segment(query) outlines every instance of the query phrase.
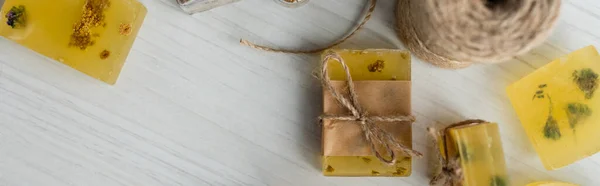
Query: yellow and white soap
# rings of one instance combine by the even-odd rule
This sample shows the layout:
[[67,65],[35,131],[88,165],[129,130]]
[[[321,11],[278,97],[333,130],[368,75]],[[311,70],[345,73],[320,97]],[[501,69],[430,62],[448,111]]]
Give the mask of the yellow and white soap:
[[447,157],[458,157],[460,160],[460,164],[464,179],[461,184],[464,186],[508,186],[508,181],[504,156],[498,125],[494,123],[483,123],[472,126],[467,125],[450,128],[446,130],[446,143]]
[[507,87],[507,93],[518,116],[524,128],[546,169],[551,170],[560,168],[594,154],[600,151],[600,142],[597,137],[600,132],[600,95],[597,91],[598,85],[598,73],[600,73],[600,57],[594,47],[590,46],[576,51],[566,56],[556,60],[548,64]]
[[90,76],[113,85],[117,79],[147,12],[146,8],[136,0],[6,0],[2,8],[2,15],[0,27],[0,35],[43,55],[56,60],[80,71]]

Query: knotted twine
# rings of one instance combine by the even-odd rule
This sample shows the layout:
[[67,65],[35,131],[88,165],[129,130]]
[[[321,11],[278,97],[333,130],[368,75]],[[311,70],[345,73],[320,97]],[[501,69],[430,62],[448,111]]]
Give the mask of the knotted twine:
[[[328,120],[349,121],[354,121],[359,124],[367,142],[370,146],[371,150],[380,161],[389,165],[393,165],[397,162],[397,157],[394,150],[398,150],[412,157],[422,157],[421,153],[410,148],[404,145],[397,140],[388,132],[382,129],[375,124],[375,122],[408,122],[413,123],[415,120],[414,116],[397,115],[395,116],[371,116],[364,110],[358,102],[358,96],[356,93],[350,71],[344,60],[336,53],[330,50],[324,57],[322,62],[321,77],[323,86],[327,88],[333,97],[352,113],[349,115],[324,115],[320,117],[321,120],[328,119]],[[328,64],[331,59],[340,63],[346,73],[347,89],[349,93],[349,97],[344,96],[334,88],[328,74]],[[391,158],[385,159],[383,154],[378,151],[378,144],[383,145],[387,154]]]
[[[449,157],[447,151],[446,146],[445,135],[448,130],[455,127],[464,126],[472,126],[484,123],[487,121],[481,120],[466,120],[449,126],[442,130],[442,134],[436,129],[431,127],[427,129],[435,146],[438,147],[438,153],[436,153],[438,162],[441,168],[436,171],[435,176],[431,179],[430,184],[432,186],[440,184],[444,186],[460,186],[464,178],[462,170],[460,161],[460,157],[457,156],[453,157]],[[440,149],[444,149],[445,154],[441,154]]]
[[303,54],[316,53],[321,52],[334,47],[344,42],[355,35],[370,19],[375,8],[377,0],[370,0],[368,8],[362,20],[359,25],[354,28],[351,32],[342,38],[335,42],[324,47],[313,49],[306,50],[284,49],[278,49],[266,46],[258,45],[244,39],[240,39],[240,44],[248,46],[255,49],[272,52],[284,53]]
[[397,20],[397,33],[407,48],[419,58],[440,67],[453,69],[466,67],[473,63],[489,63],[505,61],[528,51],[545,40],[549,35],[559,15],[561,0],[399,0],[396,12]]

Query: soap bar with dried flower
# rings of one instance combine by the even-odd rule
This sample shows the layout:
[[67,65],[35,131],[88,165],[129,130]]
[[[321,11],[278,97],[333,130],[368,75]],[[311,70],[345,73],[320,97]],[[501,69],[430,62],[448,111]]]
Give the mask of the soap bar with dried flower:
[[556,60],[544,66],[511,85],[507,89],[507,93],[518,116],[524,128],[546,169],[551,170],[560,168],[594,154],[600,150],[600,142],[597,137],[600,130],[600,95],[597,91],[599,81],[598,73],[600,73],[600,57],[594,47],[590,46],[576,51],[566,56]]
[[5,0],[2,10],[3,15],[0,27],[0,35],[47,57],[61,62],[90,76],[110,84],[114,84],[129,53],[146,13],[146,8],[136,0],[54,0],[50,1],[44,0]]
[[[358,97],[363,108],[373,115],[397,114],[410,115],[410,89],[411,71],[410,56],[406,51],[392,50],[332,50],[343,58],[348,67],[357,90]],[[400,154],[395,165],[389,165],[382,162],[371,152],[357,123],[350,122],[323,120],[323,174],[327,176],[409,176],[411,172],[411,157]],[[412,147],[412,136],[410,123],[399,122],[387,124],[377,124],[383,127],[408,147]],[[335,99],[328,92],[324,92],[324,113],[329,114],[346,114]],[[331,80],[346,81],[346,73],[340,64],[331,62],[327,67]],[[335,86],[341,89],[346,86],[343,81]],[[385,86],[390,82],[397,83],[392,86]]]
[[496,123],[483,123],[475,125],[465,125],[445,129],[445,151],[447,151],[446,157],[451,158],[458,158],[462,172],[464,177],[462,182],[462,186],[508,186],[508,182],[504,154],[498,127]]

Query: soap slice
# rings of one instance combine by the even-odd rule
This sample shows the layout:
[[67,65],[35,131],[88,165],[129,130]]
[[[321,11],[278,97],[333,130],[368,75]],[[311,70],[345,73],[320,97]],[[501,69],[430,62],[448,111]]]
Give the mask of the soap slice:
[[[395,50],[371,49],[373,50],[333,50],[343,58],[349,68],[354,81],[382,80],[399,81],[411,81],[411,72],[410,55],[407,51]],[[378,157],[372,156],[323,156],[323,174],[327,176],[396,176],[401,177],[410,176],[412,169],[411,165],[412,157],[400,156],[396,164],[392,166],[387,165],[379,161]],[[328,62],[328,69],[329,75],[332,80],[346,80],[346,74],[339,62]],[[403,135],[402,141],[410,148],[412,144],[412,134],[408,132]],[[411,125],[402,125],[404,131],[411,131]]]
[[464,177],[463,186],[509,186],[507,175],[504,154],[498,127],[496,123],[484,123],[472,126],[467,125],[451,128],[447,130],[446,139],[446,147],[448,151],[448,157],[459,157]]
[[117,79],[147,12],[145,7],[140,3],[134,0],[54,0],[50,1],[44,0],[6,0],[2,8],[2,17],[0,23],[0,35],[43,55],[56,60],[95,78],[113,85]]
[[546,182],[537,182],[528,184],[527,186],[577,186],[579,185],[567,183],[561,182],[548,181]]
[[507,93],[518,116],[524,128],[546,169],[551,170],[560,168],[594,154],[600,150],[600,142],[597,137],[600,130],[600,97],[597,89],[598,85],[598,73],[600,73],[600,57],[594,46],[589,46],[554,61],[507,87]]

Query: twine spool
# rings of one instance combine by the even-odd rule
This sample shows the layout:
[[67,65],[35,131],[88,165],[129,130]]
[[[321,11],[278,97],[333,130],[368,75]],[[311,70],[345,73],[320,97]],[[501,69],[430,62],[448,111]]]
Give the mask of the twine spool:
[[439,67],[453,69],[466,67],[474,63],[491,63],[505,61],[528,51],[545,40],[549,35],[559,15],[561,0],[398,0],[397,14],[397,33],[407,48],[413,52],[416,56]]

